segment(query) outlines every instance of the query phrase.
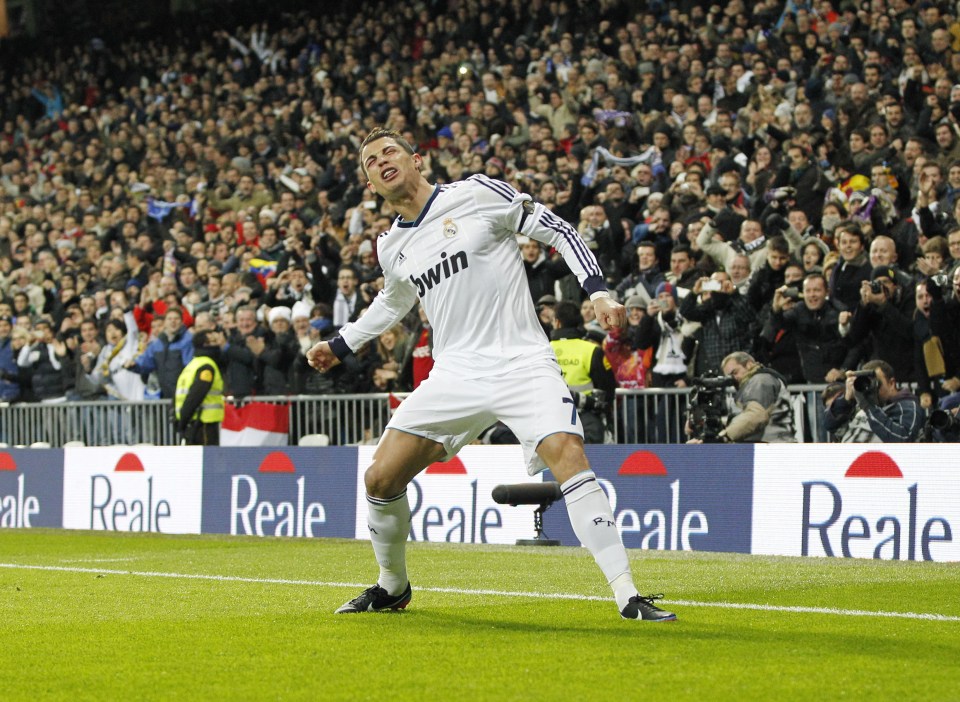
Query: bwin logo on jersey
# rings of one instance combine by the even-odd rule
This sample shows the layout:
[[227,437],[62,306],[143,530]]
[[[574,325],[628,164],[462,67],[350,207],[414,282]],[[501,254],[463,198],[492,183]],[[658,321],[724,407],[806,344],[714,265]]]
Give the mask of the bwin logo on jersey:
[[423,297],[427,291],[431,290],[435,285],[468,267],[468,259],[465,251],[460,251],[448,257],[446,252],[441,252],[441,261],[431,268],[427,269],[419,278],[411,275],[410,280],[416,286],[419,296]]

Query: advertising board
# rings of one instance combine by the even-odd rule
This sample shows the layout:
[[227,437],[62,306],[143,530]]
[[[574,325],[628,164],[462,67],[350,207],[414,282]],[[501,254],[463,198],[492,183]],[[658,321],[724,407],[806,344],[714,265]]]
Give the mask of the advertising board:
[[34,449],[7,449],[0,452],[0,528],[62,527],[63,466],[63,449],[40,450]]
[[72,448],[63,449],[63,527],[74,529],[171,533],[199,533],[201,521],[202,483],[202,449],[198,447],[172,447],[116,446]]
[[[601,486],[608,493],[618,529],[627,548],[670,550],[724,551],[749,553],[751,545],[752,473],[753,446],[745,445],[636,446],[616,445],[591,445],[586,447],[588,458]],[[564,508],[559,505],[545,513],[544,524],[547,536],[559,539],[566,545],[579,545]]]
[[899,444],[834,444],[797,447],[778,445],[758,446],[755,461],[755,502],[753,525],[753,553],[804,556],[836,556],[899,560],[960,561],[960,544],[955,530],[960,526],[960,481],[957,477],[957,452],[955,446]]
[[[408,487],[407,494],[411,507],[411,540],[469,543],[513,544],[518,539],[534,538],[534,506],[513,506],[495,504],[491,496],[493,488],[501,484],[541,482],[541,476],[532,478],[527,474],[520,446],[478,446],[466,446],[456,457],[447,462],[434,464],[421,473]],[[370,463],[375,446],[358,447],[356,522],[355,538],[368,539],[366,495],[363,486],[363,473]]]
[[215,533],[268,536],[318,537],[322,536],[352,538],[354,533],[357,480],[357,449],[350,447],[324,448],[261,448],[206,448],[204,455],[202,529],[204,533]]

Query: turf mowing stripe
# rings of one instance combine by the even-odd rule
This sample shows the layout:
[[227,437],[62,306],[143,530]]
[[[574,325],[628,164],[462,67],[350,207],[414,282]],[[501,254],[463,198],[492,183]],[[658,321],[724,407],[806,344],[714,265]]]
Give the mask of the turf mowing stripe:
[[[0,563],[0,568],[15,570],[31,570],[106,575],[127,575],[132,576],[211,581],[344,588],[366,588],[368,584],[360,583],[330,582],[273,578],[260,578],[220,575],[118,570],[113,569],[4,563]],[[789,606],[723,602],[711,602],[665,599],[664,602],[673,605],[696,607],[708,607],[762,611],[802,613],[871,617],[915,619],[919,620],[960,622],[960,616],[925,613],[854,610],[800,606]],[[589,601],[611,601],[609,597],[562,593],[527,592],[431,587],[416,587],[417,591],[444,594]]]

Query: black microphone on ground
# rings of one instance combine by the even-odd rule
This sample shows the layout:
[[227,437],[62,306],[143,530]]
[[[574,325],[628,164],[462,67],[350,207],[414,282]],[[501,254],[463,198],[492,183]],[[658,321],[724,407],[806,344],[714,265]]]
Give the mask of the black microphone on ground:
[[492,491],[492,499],[499,504],[507,504],[513,506],[530,504],[547,506],[561,499],[562,495],[559,483],[554,480],[541,483],[528,483],[496,486]]

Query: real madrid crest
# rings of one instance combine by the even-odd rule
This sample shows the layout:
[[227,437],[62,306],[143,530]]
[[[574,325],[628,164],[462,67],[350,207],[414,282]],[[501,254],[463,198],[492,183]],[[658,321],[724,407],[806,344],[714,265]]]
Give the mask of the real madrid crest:
[[452,218],[448,218],[443,220],[442,226],[442,230],[443,234],[446,238],[453,238],[458,232],[458,228],[456,224]]

